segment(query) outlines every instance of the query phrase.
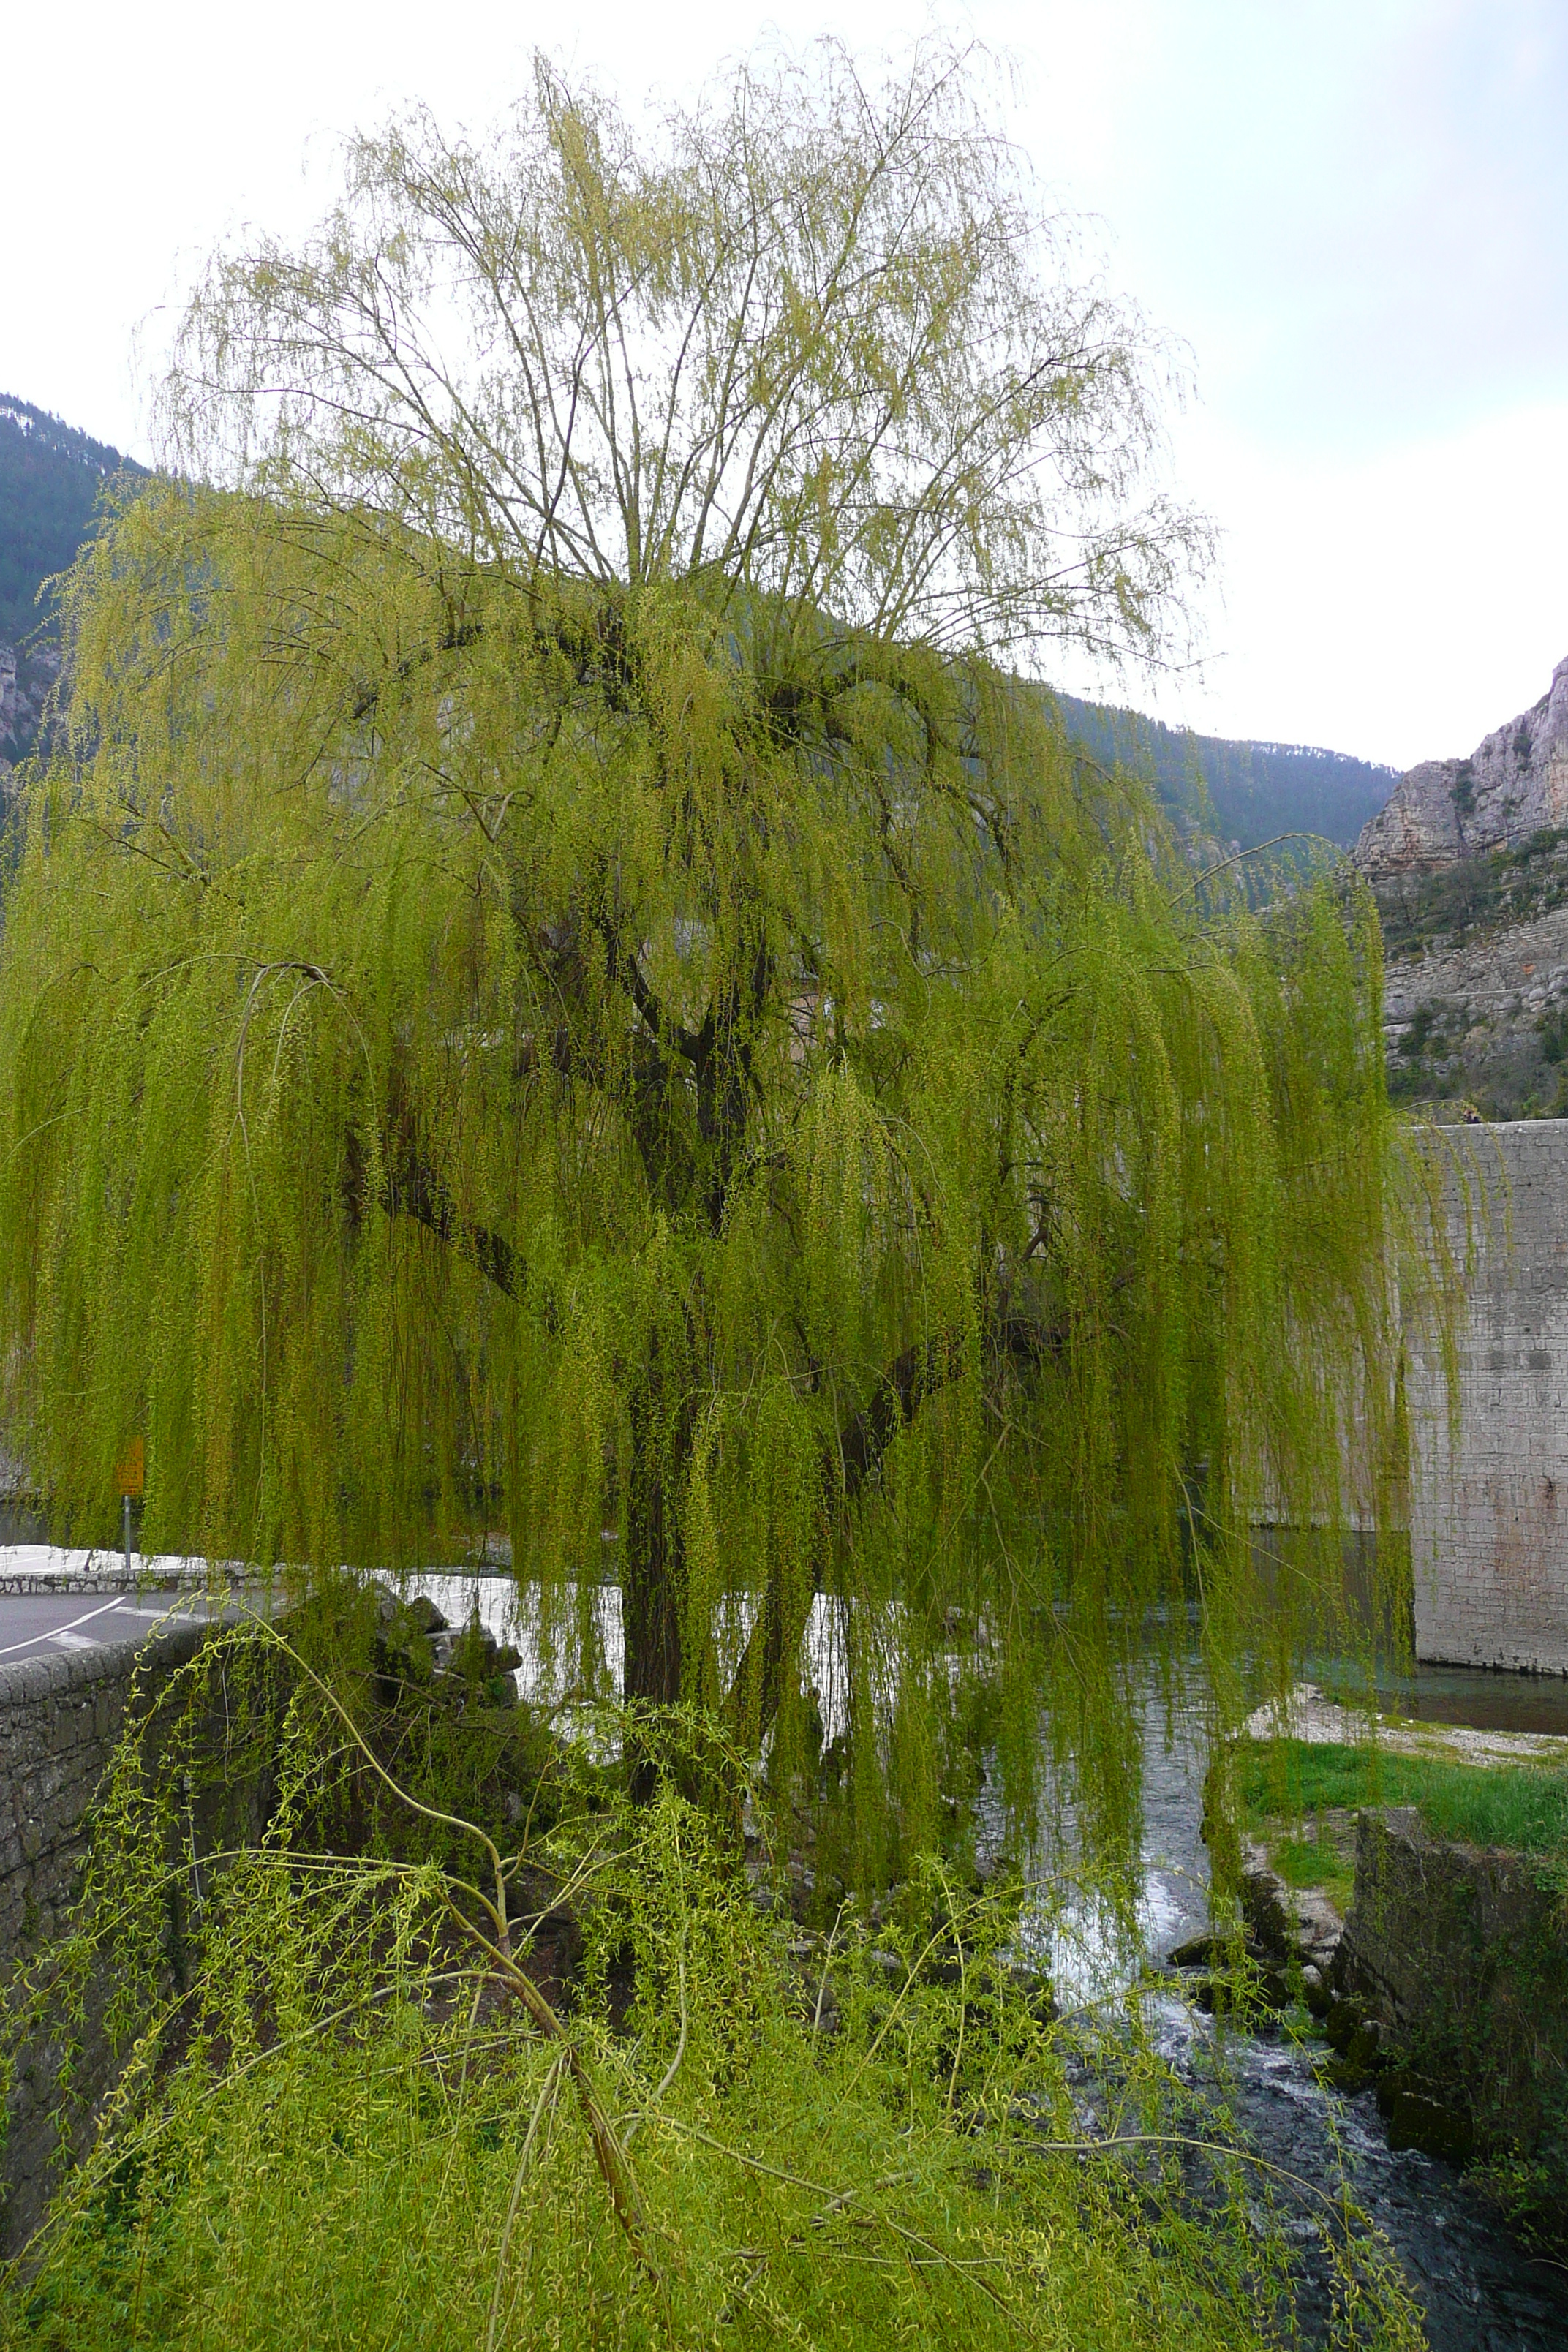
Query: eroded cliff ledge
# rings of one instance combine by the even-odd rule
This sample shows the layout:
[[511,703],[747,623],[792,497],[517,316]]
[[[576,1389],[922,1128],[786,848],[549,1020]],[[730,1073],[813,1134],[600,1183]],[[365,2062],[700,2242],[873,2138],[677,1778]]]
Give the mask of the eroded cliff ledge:
[[1549,691],[1531,709],[1487,736],[1468,758],[1425,761],[1405,772],[1383,810],[1365,824],[1356,843],[1354,861],[1373,883],[1401,874],[1432,870],[1529,840],[1539,833],[1568,826],[1568,657],[1557,664]]

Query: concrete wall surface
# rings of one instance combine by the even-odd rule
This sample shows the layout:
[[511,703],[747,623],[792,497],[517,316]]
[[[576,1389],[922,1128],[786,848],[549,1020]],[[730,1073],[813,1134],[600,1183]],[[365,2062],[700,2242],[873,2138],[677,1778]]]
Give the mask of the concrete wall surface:
[[1447,1181],[1453,1247],[1463,1258],[1468,1227],[1476,1255],[1458,1338],[1459,1418],[1457,1442],[1451,1448],[1447,1389],[1431,1337],[1412,1335],[1408,1398],[1414,1442],[1410,1504],[1417,1657],[1428,1661],[1568,1674],[1568,1120],[1537,1120],[1450,1131],[1457,1162]]

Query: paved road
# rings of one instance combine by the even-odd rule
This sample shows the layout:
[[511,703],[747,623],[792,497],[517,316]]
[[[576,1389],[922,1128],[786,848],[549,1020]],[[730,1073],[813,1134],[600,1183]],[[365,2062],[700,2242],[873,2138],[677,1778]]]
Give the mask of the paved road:
[[0,1592],[0,1665],[40,1655],[58,1654],[140,1640],[174,1610],[182,1620],[213,1613],[204,1594],[126,1591],[114,1594],[64,1591]]

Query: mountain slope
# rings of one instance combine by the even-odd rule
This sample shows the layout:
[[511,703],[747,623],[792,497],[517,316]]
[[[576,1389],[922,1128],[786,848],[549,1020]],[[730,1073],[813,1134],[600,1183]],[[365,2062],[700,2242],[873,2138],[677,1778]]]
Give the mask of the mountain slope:
[[[1347,846],[1395,785],[1396,772],[1334,752],[1304,747],[1216,739],[1181,732],[1131,710],[1055,697],[1068,732],[1107,766],[1124,766],[1143,776],[1187,830],[1250,848],[1282,833],[1309,831]],[[0,643],[17,649],[16,681],[8,688],[0,660],[0,752],[18,760],[32,746],[41,703],[54,672],[47,646],[29,642],[47,617],[36,600],[42,582],[68,566],[91,526],[104,486],[122,469],[137,475],[144,469],[26,401],[0,394]]]
[[1568,1115],[1568,662],[1564,659],[1538,703],[1486,737],[1468,758],[1426,761],[1411,770],[1356,845],[1356,861],[1373,885],[1382,915],[1386,955],[1384,1010],[1391,1093],[1399,1100],[1472,1105],[1489,1118]]
[[95,441],[27,402],[0,394],[0,638],[13,643],[37,625],[41,614],[36,601],[40,583],[67,567],[89,530],[104,484],[123,470],[137,475],[144,470],[108,446]]
[[1347,848],[1386,801],[1398,781],[1398,771],[1325,750],[1261,741],[1213,738],[1177,730],[1131,711],[1058,695],[1056,698],[1068,733],[1105,764],[1125,766],[1150,781],[1163,803],[1222,839],[1248,850],[1283,833],[1317,833]]
[[1544,830],[1561,831],[1568,822],[1568,657],[1555,667],[1550,688],[1531,708],[1489,734],[1468,758],[1426,761],[1408,771],[1379,815],[1367,824],[1356,846],[1357,864],[1376,883],[1400,874],[1425,874],[1498,851],[1517,850]]
[[33,404],[10,395],[0,395],[0,780],[10,761],[25,757],[36,743],[42,711],[58,669],[58,656],[49,636],[47,600],[39,602],[44,582],[67,568],[90,530],[105,485],[122,472],[139,475],[146,470]]

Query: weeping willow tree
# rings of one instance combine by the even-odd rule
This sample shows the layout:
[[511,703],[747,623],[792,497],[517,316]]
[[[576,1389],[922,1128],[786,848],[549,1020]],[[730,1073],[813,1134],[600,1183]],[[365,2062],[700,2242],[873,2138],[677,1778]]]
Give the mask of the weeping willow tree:
[[145,1439],[145,1544],[272,1564],[421,1563],[502,1530],[565,1676],[595,1678],[606,1564],[620,1591],[627,1700],[699,1703],[787,1780],[839,1709],[862,1857],[928,1846],[953,1783],[950,1736],[982,1687],[1012,1801],[1028,1811],[1044,1689],[1064,1743],[1103,1747],[1150,1612],[1196,1602],[1214,1661],[1234,1658],[1252,1620],[1258,1520],[1334,1526],[1384,1501],[1398,1420],[1376,919],[1364,892],[1331,877],[1253,913],[1226,873],[1198,875],[1145,794],[1066,750],[1027,668],[1058,645],[1158,659],[1207,542],[1200,521],[1147,492],[1163,357],[1135,314],[1082,275],[953,58],[929,52],[876,88],[835,50],[749,69],[648,137],[544,67],[509,129],[485,146],[449,142],[419,116],[352,147],[343,200],[313,242],[221,258],[194,299],[169,395],[171,471],[110,518],[68,582],[69,748],[30,787],[0,944],[0,1269],[12,1436],[64,1529],[108,1534],[116,1460]]

